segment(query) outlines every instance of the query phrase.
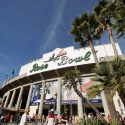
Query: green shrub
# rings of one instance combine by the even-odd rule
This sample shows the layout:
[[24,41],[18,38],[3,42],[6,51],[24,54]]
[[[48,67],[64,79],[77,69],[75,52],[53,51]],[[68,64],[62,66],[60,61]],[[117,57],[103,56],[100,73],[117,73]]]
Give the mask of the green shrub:
[[114,119],[113,119],[111,123],[111,125],[124,125],[122,123]]
[[101,121],[97,118],[93,118],[85,120],[83,118],[79,118],[78,125],[108,125],[106,124],[101,122],[103,121]]
[[79,118],[77,125],[124,125],[122,123],[116,120],[112,120],[112,122],[110,123],[103,122],[100,120],[98,119],[100,118],[95,117],[90,119],[84,120],[83,118]]

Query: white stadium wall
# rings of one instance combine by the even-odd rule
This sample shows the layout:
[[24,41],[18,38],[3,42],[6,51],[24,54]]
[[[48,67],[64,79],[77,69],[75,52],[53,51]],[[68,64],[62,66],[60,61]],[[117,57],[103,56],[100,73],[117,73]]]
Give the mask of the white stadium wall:
[[[61,85],[60,79],[60,75],[59,77],[56,73],[55,74],[56,70],[61,69],[60,72],[63,68],[63,73],[68,70],[69,67],[73,67],[70,69],[74,69],[75,66],[79,66],[81,68],[85,69],[87,65],[87,69],[91,70],[91,66],[93,67],[95,63],[91,50],[89,47],[84,48],[76,49],[73,47],[68,47],[66,48],[57,48],[51,52],[44,54],[42,58],[38,59],[27,64],[22,66],[20,70],[19,75],[13,79],[7,80],[3,86],[3,91],[5,88],[5,92],[3,96],[4,104],[4,108],[12,108],[15,104],[15,108],[17,111],[20,107],[20,104],[23,99],[21,99],[22,94],[24,88],[25,92],[27,92],[26,107],[30,106],[31,110],[31,115],[35,114],[34,110],[36,110],[39,106],[39,112],[40,112],[42,108],[40,107],[48,108],[48,105],[57,104],[57,109],[60,109],[59,105],[71,104],[78,105],[78,96],[74,91],[73,89],[69,90],[68,90],[64,88],[66,87]],[[95,46],[95,50],[97,51],[97,56],[100,62],[106,58],[108,57],[112,57],[114,56],[114,52],[111,44],[106,44],[104,45],[99,45]],[[91,86],[97,83],[91,80],[93,79],[90,79],[96,75],[92,75],[93,73],[89,71],[85,72],[86,73],[82,75],[82,83],[80,87],[82,93],[86,98],[87,96],[87,89]],[[97,95],[94,99],[89,100],[97,106],[102,108],[102,104],[101,97]],[[11,99],[9,96],[11,92],[12,97],[14,97],[14,91],[16,91],[19,95],[19,100],[17,97],[17,103],[16,101],[13,105],[14,99]],[[41,79],[41,75],[42,75],[47,72],[46,79],[45,78],[46,87],[43,87],[43,83],[44,79]],[[46,94],[45,99],[42,100],[43,102],[43,106],[39,105],[39,103],[41,103],[41,96],[45,94],[46,93]],[[120,49],[118,44],[116,44],[117,50],[119,55],[123,55]],[[51,79],[49,79],[48,73],[53,74]],[[115,100],[118,100],[119,97],[116,95]],[[62,88],[59,94],[59,86],[61,89],[61,86],[63,87]],[[45,88],[45,93],[43,94],[42,95],[42,90],[44,90]],[[9,84],[11,88],[11,90],[8,90],[8,89]],[[119,111],[117,104],[116,103],[115,105]],[[8,101],[9,98],[10,98],[10,103]],[[62,95],[62,98],[61,96],[59,97],[58,95]],[[48,94],[47,91],[48,91],[50,92]],[[27,91],[28,89],[29,89],[28,93]],[[88,108],[86,105],[85,106]]]

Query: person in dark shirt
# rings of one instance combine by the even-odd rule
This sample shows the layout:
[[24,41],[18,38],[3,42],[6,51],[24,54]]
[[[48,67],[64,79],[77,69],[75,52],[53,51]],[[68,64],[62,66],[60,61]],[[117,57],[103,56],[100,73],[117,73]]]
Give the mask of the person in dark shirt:
[[20,113],[18,112],[17,112],[15,125],[18,125],[20,121],[21,117]]
[[70,115],[68,110],[67,108],[63,114],[62,113],[61,123],[64,124],[68,123],[69,121]]

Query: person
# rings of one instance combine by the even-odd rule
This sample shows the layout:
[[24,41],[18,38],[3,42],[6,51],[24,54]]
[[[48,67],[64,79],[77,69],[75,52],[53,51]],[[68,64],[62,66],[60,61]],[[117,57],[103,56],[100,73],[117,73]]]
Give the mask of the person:
[[39,117],[37,112],[34,116],[34,120],[33,123],[34,125],[38,125],[38,123]]
[[89,120],[90,119],[92,118],[92,114],[90,112],[88,115]]
[[28,115],[30,110],[29,109],[25,109],[25,111],[21,118],[20,123],[19,125],[26,125],[28,119]]
[[18,125],[20,121],[21,117],[21,116],[19,112],[18,111],[16,117],[16,121],[15,125]]
[[124,119],[123,121],[122,115],[119,115],[121,114],[117,111],[116,110],[117,114],[117,115],[121,123],[124,124]]
[[109,115],[107,117],[107,122],[110,123],[111,123],[112,119],[112,117],[113,116]]
[[55,118],[55,125],[58,125],[59,121],[58,123],[58,118],[57,114],[58,116],[58,111],[56,111],[54,112]]
[[34,113],[31,119],[32,122],[36,121],[35,120],[35,116]]
[[120,121],[122,121],[122,117],[118,111],[116,111],[118,117]]
[[11,116],[10,111],[5,117],[5,122],[6,124],[10,122]]
[[[46,120],[44,114],[42,116],[42,125],[44,124]],[[38,118],[39,119],[40,119],[39,115]]]
[[51,109],[48,115],[46,120],[45,125],[55,125],[55,118],[54,111],[55,110]]
[[67,125],[69,121],[69,117],[70,117],[68,109],[67,108],[63,114],[62,113],[61,120],[61,124]]
[[74,121],[75,125],[78,125],[79,123],[79,118],[76,114],[75,117]]
[[122,118],[122,124],[125,125],[125,117],[123,115]]
[[14,122],[13,121],[13,114],[11,114],[10,117],[10,123]]
[[0,120],[1,124],[4,120],[4,116],[2,115],[1,115]]

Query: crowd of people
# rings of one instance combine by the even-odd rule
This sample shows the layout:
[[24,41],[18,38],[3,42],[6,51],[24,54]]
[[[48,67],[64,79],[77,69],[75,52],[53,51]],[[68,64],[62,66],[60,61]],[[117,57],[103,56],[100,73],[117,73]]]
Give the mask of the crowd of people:
[[[37,112],[35,115],[34,113],[32,117],[29,116],[29,109],[26,109],[24,113],[22,114],[21,115],[18,111],[15,116],[9,112],[6,114],[1,114],[0,117],[0,123],[7,123],[5,124],[12,123],[12,122],[16,125],[79,125],[79,117],[77,115],[71,116],[69,111],[68,110],[67,108],[61,115],[58,115],[58,112],[53,109],[52,109],[48,112],[48,116],[44,116],[44,114],[40,120],[40,118]],[[87,113],[89,114],[84,114],[82,119],[85,121],[87,121],[94,118],[98,117],[99,116],[94,116],[93,113]],[[112,119],[111,115],[108,115],[106,118],[105,115],[103,115],[104,118],[107,123],[110,123]],[[116,113],[119,115],[119,119],[122,123],[124,125],[124,121],[125,122],[123,118],[122,118],[118,112]]]
[[8,113],[4,113],[6,114],[1,113],[0,118],[0,123],[7,123],[5,124],[10,123],[11,123],[13,119],[13,115],[9,112]]
[[[51,109],[50,112],[49,112],[47,117],[44,123],[44,125],[82,125],[82,122],[87,123],[88,123],[88,121],[96,119],[97,120],[98,118],[99,122],[101,120],[98,115],[93,115],[93,114],[92,112],[87,114],[83,114],[83,116],[80,121],[80,118],[76,115],[70,115],[70,113],[67,108],[64,113],[61,114],[63,115],[58,115],[58,113],[56,110],[55,113],[53,109]],[[109,115],[106,117],[103,113],[102,115],[101,119],[102,118],[109,124],[110,124],[112,120],[113,120],[111,115]],[[119,113],[118,111],[117,113],[118,117],[120,122],[121,122],[122,125],[125,125],[125,120]]]

